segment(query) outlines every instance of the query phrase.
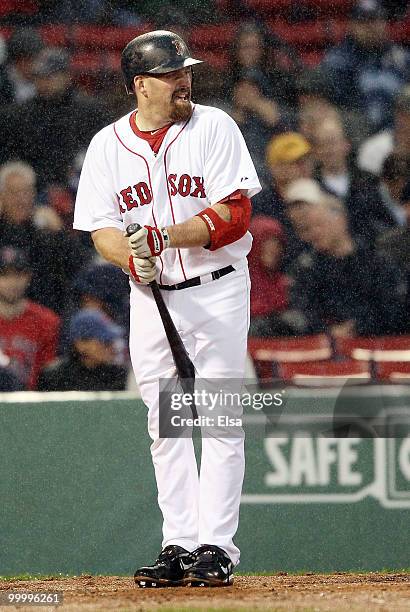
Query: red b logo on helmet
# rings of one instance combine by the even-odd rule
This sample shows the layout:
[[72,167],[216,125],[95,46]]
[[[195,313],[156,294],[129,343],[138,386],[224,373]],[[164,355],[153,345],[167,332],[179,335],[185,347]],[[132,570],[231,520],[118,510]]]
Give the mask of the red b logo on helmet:
[[176,49],[176,53],[181,56],[184,55],[184,49],[182,43],[178,40],[174,39],[173,41],[172,39],[172,44],[174,45]]

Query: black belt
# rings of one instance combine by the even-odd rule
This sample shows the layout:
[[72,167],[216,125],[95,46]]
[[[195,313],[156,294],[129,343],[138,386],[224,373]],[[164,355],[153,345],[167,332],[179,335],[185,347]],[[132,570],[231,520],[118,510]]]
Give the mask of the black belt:
[[[179,290],[188,288],[204,284],[202,279],[210,275],[204,275],[203,277],[199,276],[173,285],[159,285],[159,288],[163,290]],[[218,279],[234,271],[236,269],[231,265],[225,267],[210,273],[211,279],[213,281]]]

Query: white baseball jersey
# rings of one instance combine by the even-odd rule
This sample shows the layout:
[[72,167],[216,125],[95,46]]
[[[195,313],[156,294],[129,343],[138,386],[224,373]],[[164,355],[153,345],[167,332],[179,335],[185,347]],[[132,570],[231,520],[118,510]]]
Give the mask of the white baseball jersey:
[[[136,135],[131,126],[132,117],[130,113],[98,132],[92,140],[86,155],[79,184],[74,215],[74,229],[89,231],[110,227],[123,231],[131,223],[164,227],[182,222],[238,190],[250,198],[262,189],[243,137],[235,122],[223,110],[195,104],[192,116],[188,121],[173,124],[168,131],[156,155],[147,142]],[[251,247],[252,237],[248,231],[241,239],[232,244],[213,251],[200,247],[185,249],[166,249],[161,256],[157,280],[162,284],[173,284],[214,271],[244,259]]]
[[[74,228],[87,231],[111,227],[124,231],[129,224],[168,226],[182,222],[238,190],[250,198],[262,189],[244,140],[235,122],[224,111],[196,104],[190,120],[173,124],[168,130],[157,154],[153,152],[148,142],[133,132],[133,112],[100,131],[91,142],[83,166],[77,197],[74,220]],[[159,438],[158,380],[172,376],[175,370],[173,356],[150,288],[131,281],[131,299],[130,354],[135,375],[144,401],[148,408],[148,427],[153,442],[151,448],[158,490],[158,499],[163,515],[163,547],[174,543],[192,551],[200,544],[207,543],[222,547],[236,564],[239,559],[239,550],[232,541],[238,525],[239,506],[244,470],[244,442],[242,437],[209,437],[202,440],[201,472],[199,476],[192,439],[182,438]],[[236,269],[221,279],[178,291],[163,291],[163,298],[199,375],[205,380],[220,378],[242,380],[246,355],[246,340],[249,323],[249,277],[245,259],[253,241],[248,231],[239,241],[214,251],[203,248],[166,249],[159,259],[157,280],[162,284],[174,284],[233,264]]]

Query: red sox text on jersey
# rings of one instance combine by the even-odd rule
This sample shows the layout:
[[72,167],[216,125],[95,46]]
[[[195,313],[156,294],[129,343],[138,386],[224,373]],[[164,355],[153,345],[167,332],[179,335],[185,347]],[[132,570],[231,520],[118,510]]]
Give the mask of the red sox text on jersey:
[[[179,176],[176,174],[169,174],[167,178],[171,196],[180,195],[184,197],[190,196],[200,198],[205,198],[206,196],[203,177],[195,176],[192,177],[188,174],[184,173]],[[120,196],[119,205],[121,213],[123,213],[137,207],[147,205],[151,203],[153,198],[150,188],[146,182],[142,181],[132,186],[130,185],[120,191]]]

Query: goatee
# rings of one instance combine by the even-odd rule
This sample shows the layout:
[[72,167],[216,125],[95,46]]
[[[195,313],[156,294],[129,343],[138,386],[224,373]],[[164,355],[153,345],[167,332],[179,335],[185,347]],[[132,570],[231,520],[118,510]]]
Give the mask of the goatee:
[[190,101],[188,100],[186,101],[179,101],[179,103],[171,102],[171,106],[170,117],[173,122],[188,121],[192,115],[193,109]]

